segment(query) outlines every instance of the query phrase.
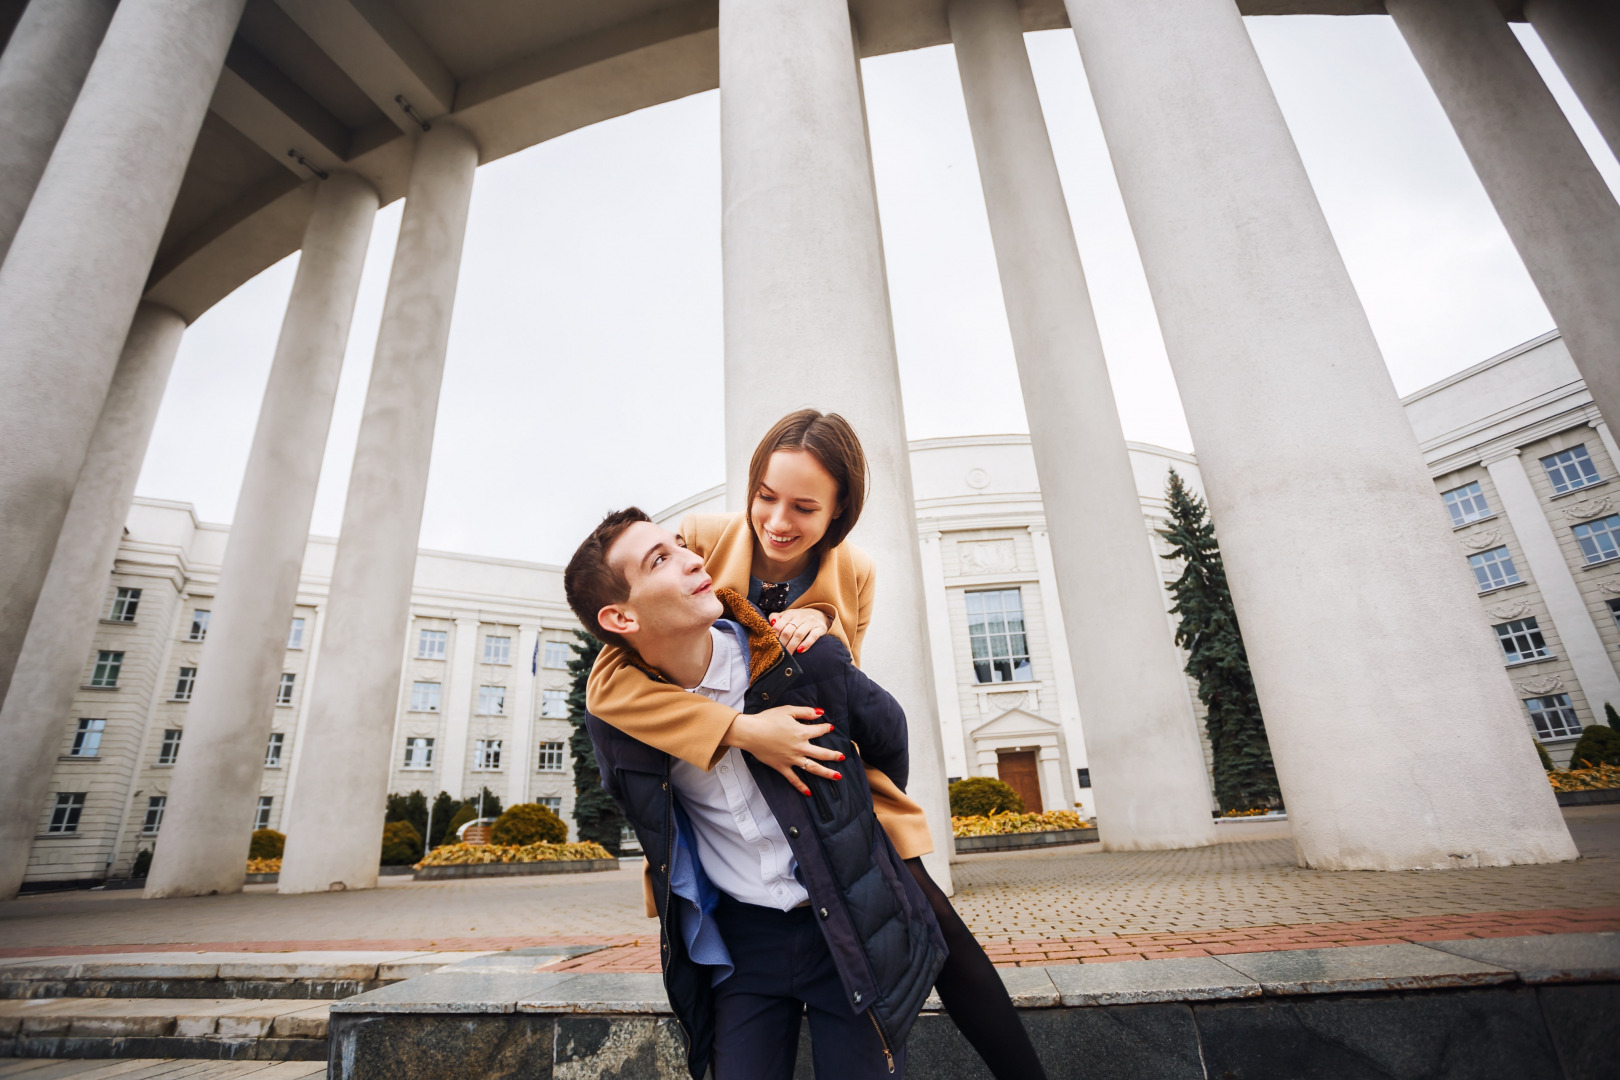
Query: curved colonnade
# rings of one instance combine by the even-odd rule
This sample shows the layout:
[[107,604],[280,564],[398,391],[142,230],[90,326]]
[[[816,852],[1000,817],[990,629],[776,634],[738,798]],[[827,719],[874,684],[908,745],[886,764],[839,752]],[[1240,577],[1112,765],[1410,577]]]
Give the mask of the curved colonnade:
[[[1243,14],[1382,14],[1383,3],[1202,0],[744,0],[445,6],[421,0],[139,0],[62,8],[33,0],[0,57],[0,116],[28,118],[30,136],[0,149],[0,209],[24,204],[0,278],[0,726],[20,749],[0,760],[0,896],[16,892],[131,491],[183,325],[292,250],[304,250],[250,458],[148,896],[239,890],[256,768],[359,273],[375,207],[407,197],[339,546],[326,655],[313,688],[311,736],[298,749],[303,801],[291,793],[283,892],[372,886],[410,582],[468,199],[476,166],[611,116],[720,87],[728,478],[734,504],[750,447],[772,418],[803,403],[846,412],[861,430],[874,464],[873,500],[857,534],[885,572],[868,665],[913,717],[913,788],[935,821],[934,875],[948,882],[948,829],[902,413],[857,57],[955,41],[1046,507],[1104,843],[1120,850],[1210,843],[1208,782],[1140,519],[1084,278],[1020,34],[1073,26],[1204,471],[1302,862],[1316,867],[1386,869],[1547,861],[1574,857],[1492,640],[1470,613],[1463,569],[1363,313],[1241,20]],[[1587,0],[1388,0],[1606,416],[1620,415],[1620,210],[1507,26],[1510,17],[1534,22],[1612,146],[1620,144],[1620,33],[1607,6]],[[1308,537],[1296,511],[1314,506]]]

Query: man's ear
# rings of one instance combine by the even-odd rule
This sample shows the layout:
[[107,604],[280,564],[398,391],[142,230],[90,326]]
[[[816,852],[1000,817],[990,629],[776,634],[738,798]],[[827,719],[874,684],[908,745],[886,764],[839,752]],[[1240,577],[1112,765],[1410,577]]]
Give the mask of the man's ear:
[[619,604],[606,605],[598,611],[597,618],[599,624],[604,630],[623,636],[634,634],[639,629],[639,625],[633,613]]

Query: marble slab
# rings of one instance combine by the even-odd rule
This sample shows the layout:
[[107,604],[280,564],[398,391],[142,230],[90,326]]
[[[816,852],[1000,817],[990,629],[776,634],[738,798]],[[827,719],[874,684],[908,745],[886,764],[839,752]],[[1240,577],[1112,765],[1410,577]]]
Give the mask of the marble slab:
[[1595,932],[1487,939],[1475,939],[1426,943],[1427,947],[1483,963],[1513,969],[1524,982],[1532,984],[1607,981],[1620,981],[1620,932]]
[[1224,955],[1219,958],[1223,964],[1258,982],[1267,995],[1319,994],[1493,985],[1516,980],[1516,972],[1512,968],[1483,963],[1416,944],[1382,945]]
[[1063,1005],[1067,1007],[1246,998],[1262,994],[1261,983],[1212,957],[1190,957],[1101,964],[1060,965],[1046,968]]

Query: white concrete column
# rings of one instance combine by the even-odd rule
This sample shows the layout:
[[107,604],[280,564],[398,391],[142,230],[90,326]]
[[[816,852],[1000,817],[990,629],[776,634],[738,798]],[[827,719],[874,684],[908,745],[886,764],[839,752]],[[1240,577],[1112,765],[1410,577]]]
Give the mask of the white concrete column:
[[0,711],[0,731],[5,731],[9,749],[0,756],[0,899],[15,897],[27,865],[41,805],[65,737],[65,727],[108,592],[108,580],[145,453],[185,324],[179,315],[155,304],[142,304],[133,321],[74,494],[19,659],[17,671]]
[[299,749],[301,798],[285,810],[286,849],[279,891],[287,893],[375,887],[411,597],[438,402],[478,150],[472,136],[453,123],[440,120],[417,141],[352,472],[332,580],[322,666],[311,687],[311,721]]
[[1602,722],[1604,703],[1612,703],[1620,710],[1620,682],[1555,533],[1533,489],[1518,449],[1484,462],[1559,636],[1560,642],[1596,718]]
[[1045,513],[1053,536],[1055,576],[1092,780],[1101,842],[1111,850],[1182,848],[1215,843],[1209,782],[1177,652],[1165,613],[1158,568],[1143,535],[1142,511],[1079,255],[1027,54],[1016,0],[951,0],[948,14],[995,247]]
[[526,623],[519,626],[517,653],[513,657],[512,671],[515,682],[511,688],[510,737],[502,758],[508,777],[506,789],[507,806],[531,801],[531,786],[537,761],[534,740],[536,682],[538,678],[538,663],[535,653],[541,627]]
[[0,500],[0,695],[7,687],[118,360],[244,0],[135,0],[120,5],[0,271]]
[[1524,0],[1523,11],[1613,152],[1620,156],[1620,9],[1610,0]]
[[[297,748],[301,743],[308,726],[310,695],[306,692],[301,697],[294,729],[291,740],[292,745],[284,750],[284,759],[288,777],[284,799],[286,805],[291,805],[295,798],[299,777]],[[304,676],[306,687],[313,685],[320,661],[320,651],[325,625],[325,602],[316,604],[307,642],[308,659]]]
[[1071,765],[1075,764],[1077,751],[1079,767],[1087,767],[1089,762],[1084,745],[1084,732],[1074,668],[1071,662],[1069,639],[1061,607],[1056,568],[1048,529],[1030,525],[1029,530],[1034,551],[1047,633],[1051,644],[1053,675],[1056,686],[1059,720],[1063,728]]
[[27,5],[0,57],[0,124],[7,134],[0,142],[0,263],[4,257],[86,77],[116,5],[116,0],[35,0]]
[[1620,318],[1620,207],[1493,0],[1391,0],[1386,6],[1428,79],[1561,334],[1600,411],[1611,421],[1620,416]]
[[805,405],[838,412],[852,423],[863,443],[873,475],[865,510],[852,539],[874,557],[881,581],[873,620],[863,647],[863,667],[899,700],[909,716],[911,773],[908,791],[927,810],[935,846],[925,865],[943,890],[951,891],[948,860],[952,850],[914,510],[914,498],[856,47],[846,0],[722,0],[719,11],[727,469],[730,503],[744,508],[747,463],[758,440],[780,416]]
[[185,751],[175,765],[163,822],[164,843],[156,852],[144,894],[150,897],[240,891],[278,680],[286,650],[287,625],[294,609],[331,416],[360,280],[379,197],[368,181],[341,171],[319,184],[237,503],[187,719]]
[[1620,470],[1620,446],[1616,442],[1612,431],[1607,423],[1600,418],[1588,422],[1599,436],[1609,456],[1615,470]]
[[1233,0],[1068,0],[1067,5],[1187,415],[1300,857],[1309,867],[1383,869],[1509,864],[1571,859],[1577,854],[1538,764],[1494,639],[1478,617],[1474,590],[1368,323]]
[[445,684],[440,690],[444,718],[437,760],[442,789],[455,799],[462,798],[466,787],[472,706],[480,644],[480,619],[476,616],[456,617],[450,645]]
[[942,753],[947,775],[971,776],[970,755],[963,728],[949,611],[949,598],[945,583],[941,545],[942,533],[925,527],[920,537],[922,577],[930,650],[930,657],[942,743]]

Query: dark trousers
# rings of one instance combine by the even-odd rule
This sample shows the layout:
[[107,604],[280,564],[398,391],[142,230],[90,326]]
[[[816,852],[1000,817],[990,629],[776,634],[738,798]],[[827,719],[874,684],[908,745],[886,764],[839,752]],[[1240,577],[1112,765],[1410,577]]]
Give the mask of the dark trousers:
[[852,1013],[833,959],[810,907],[801,907],[787,912],[741,903],[722,895],[715,918],[736,970],[715,989],[714,1080],[792,1080],[802,1015],[808,1013],[815,1075],[820,1080],[904,1080],[904,1046],[892,1047],[892,1067],[879,1031],[868,1012]]

